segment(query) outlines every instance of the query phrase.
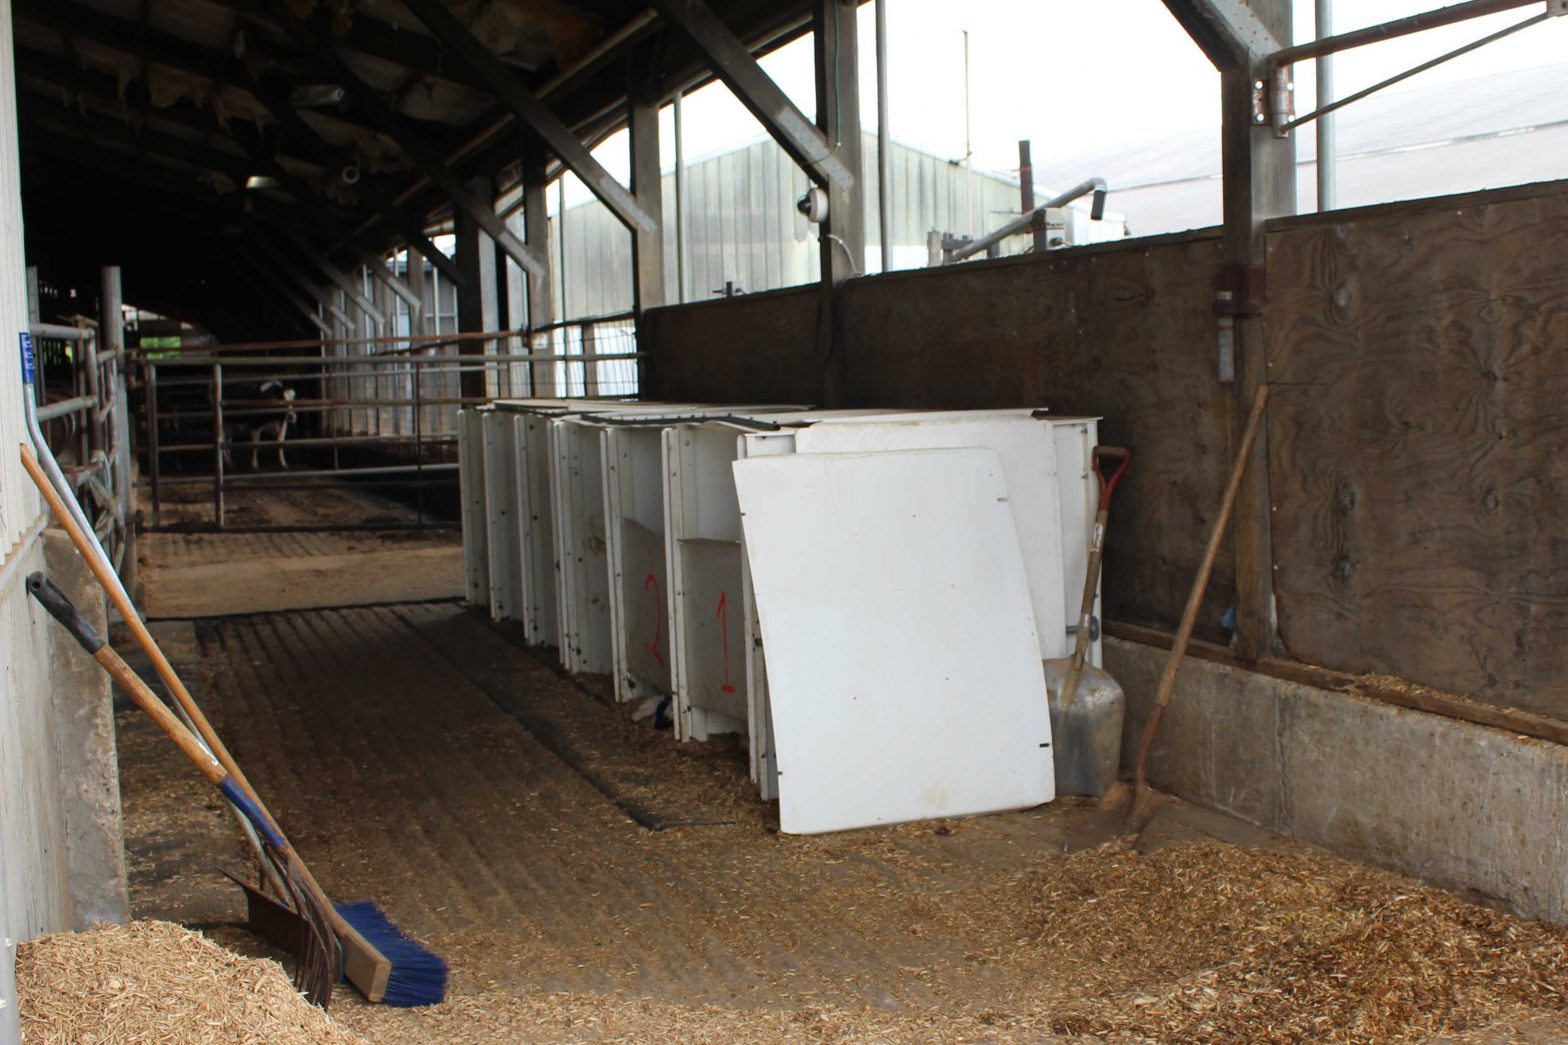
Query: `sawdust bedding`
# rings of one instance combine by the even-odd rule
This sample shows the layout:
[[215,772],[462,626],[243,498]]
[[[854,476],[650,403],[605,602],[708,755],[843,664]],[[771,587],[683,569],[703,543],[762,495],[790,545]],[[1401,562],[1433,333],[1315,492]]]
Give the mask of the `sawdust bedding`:
[[[991,888],[917,907],[911,916],[1007,969],[1018,986],[1004,1005],[993,995],[977,1008],[958,996],[932,1010],[903,1014],[815,1006],[781,1010],[680,1006],[622,995],[474,993],[427,1011],[396,1011],[356,1005],[339,1012],[343,1022],[375,1040],[390,1042],[546,1042],[925,1043],[929,1042],[1318,1043],[1382,1045],[1563,1040],[1568,982],[1568,930],[1471,904],[1403,877],[1290,844],[1251,850],[1218,843],[1185,843],[1144,855],[1122,841],[1070,856],[1051,856]],[[1509,1030],[1544,1018],[1555,1028],[1526,1036]]]
[[189,1045],[365,1045],[364,1041],[296,994],[289,977],[276,962],[241,957],[184,928],[162,921],[137,921],[124,926],[107,925],[88,932],[52,934],[20,945],[16,973],[23,1040],[30,1045],[107,1045],[134,1042],[176,1043]]
[[1145,854],[1117,841],[1073,856],[1045,856],[1008,879],[910,910],[911,930],[949,934],[958,946],[1004,967],[1015,987],[1007,997],[988,996],[980,1008],[955,995],[927,1011],[896,1013],[817,1006],[729,1010],[614,994],[515,993],[480,984],[429,1010],[394,1010],[364,1004],[346,988],[337,996],[331,1020],[302,1003],[277,964],[242,959],[179,927],[155,922],[45,938],[23,946],[18,965],[24,1032],[29,1043],[159,1040],[164,1042],[441,1043],[555,1042],[918,1043],[930,1042],[1332,1043],[1371,1045],[1564,1040],[1551,1031],[1515,1036],[1501,1028],[1547,1019],[1552,1027],[1568,1027],[1568,930],[1472,904],[1399,876],[1290,844],[1250,850],[1217,843],[1185,843]]

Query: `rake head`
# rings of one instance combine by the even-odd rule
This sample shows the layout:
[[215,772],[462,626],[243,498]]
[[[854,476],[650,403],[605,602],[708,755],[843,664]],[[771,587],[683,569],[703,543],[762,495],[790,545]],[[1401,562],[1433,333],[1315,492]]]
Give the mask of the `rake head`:
[[329,1006],[333,986],[339,977],[341,965],[339,945],[333,932],[330,913],[317,897],[298,859],[269,845],[266,850],[269,859],[277,869],[290,894],[288,899],[299,922],[299,929],[294,940],[294,956],[296,960],[294,984],[310,1003],[324,1009]]

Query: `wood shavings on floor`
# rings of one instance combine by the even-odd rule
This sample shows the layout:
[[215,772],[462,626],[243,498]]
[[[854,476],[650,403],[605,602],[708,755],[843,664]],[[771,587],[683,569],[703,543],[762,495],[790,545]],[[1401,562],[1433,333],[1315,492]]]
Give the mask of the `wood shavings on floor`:
[[1046,865],[1023,880],[1030,948],[1037,949],[1083,986],[1051,1021],[1059,1033],[1087,1033],[1111,1041],[1295,1043],[1324,1042],[1401,1045],[1490,1024],[1533,1010],[1562,1011],[1568,987],[1568,930],[1475,905],[1406,878],[1293,845],[1251,850],[1216,844],[1186,844],[1143,855],[1118,842]]
[[152,1042],[187,1045],[364,1045],[364,1039],[345,1029],[296,993],[286,972],[274,961],[243,958],[182,927],[161,921],[136,921],[124,926],[108,925],[86,932],[52,934],[21,944],[16,969],[22,1035],[28,1045],[91,1045],[95,1043]]
[[836,1042],[863,1045],[928,1045],[932,1043],[1050,1043],[1060,1041],[1040,1022],[984,1015],[959,1017],[938,1013],[910,1016],[829,1008],[771,1009],[730,1009],[707,1006],[681,1006],[650,1000],[587,994],[536,995],[524,998],[491,993],[461,997],[431,1010],[412,1010],[360,1007],[348,1018],[359,1031],[385,1045],[491,1045],[515,1042],[561,1045],[581,1042],[608,1045],[823,1045]]

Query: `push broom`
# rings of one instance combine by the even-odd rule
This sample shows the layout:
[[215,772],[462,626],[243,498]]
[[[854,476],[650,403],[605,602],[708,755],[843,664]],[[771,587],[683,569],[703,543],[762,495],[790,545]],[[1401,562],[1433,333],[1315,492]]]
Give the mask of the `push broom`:
[[60,623],[86,652],[94,658],[144,712],[148,714],[180,750],[252,825],[262,840],[267,859],[273,862],[287,887],[287,892],[307,930],[302,936],[296,985],[312,1003],[327,1007],[337,967],[338,947],[329,934],[330,907],[285,837],[236,779],[80,614],[65,595],[39,571],[27,577],[26,590]]
[[[233,804],[252,824],[251,808],[258,812],[276,838],[284,841],[286,859],[273,859],[295,875],[287,892],[294,892],[296,884],[307,887],[312,904],[296,904],[293,914],[303,920],[307,937],[312,932],[312,917],[323,913],[337,939],[342,957],[337,969],[371,1001],[397,1006],[437,1005],[444,996],[447,972],[446,962],[402,933],[372,901],[332,906],[307,866],[300,860],[145,626],[59,470],[37,424],[32,392],[33,369],[29,342],[23,338],[22,363],[27,423],[37,454],[24,445],[20,448],[22,465],[167,686],[192,728],[186,731],[224,771],[233,791],[248,800],[249,807]],[[324,1006],[330,996],[330,980],[324,989],[311,998]],[[46,475],[39,458],[47,462],[50,474]]]

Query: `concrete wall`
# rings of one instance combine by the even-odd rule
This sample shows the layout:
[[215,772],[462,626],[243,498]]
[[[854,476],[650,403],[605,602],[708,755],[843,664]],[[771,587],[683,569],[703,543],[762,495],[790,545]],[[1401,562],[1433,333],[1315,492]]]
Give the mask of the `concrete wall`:
[[[1331,851],[1410,873],[1432,883],[1504,903],[1529,917],[1568,920],[1568,747],[1189,657],[1185,660],[1149,766],[1153,785]],[[1121,682],[1128,697],[1123,765],[1131,766],[1167,654],[1166,650],[1110,637],[1104,644],[1105,667]]]
[[[73,897],[83,902],[83,916],[123,917],[124,877],[108,688],[101,675],[85,673],[55,645],[55,626],[25,593],[24,578],[35,570],[49,570],[84,608],[102,618],[102,602],[88,600],[83,576],[58,554],[50,555],[43,534],[43,505],[17,460],[16,447],[25,440],[17,333],[28,328],[23,246],[10,0],[0,0],[0,1004],[0,1045],[16,1045],[20,1038],[14,976],[16,944],[40,934],[73,927]],[[81,861],[73,878],[72,844]]]

